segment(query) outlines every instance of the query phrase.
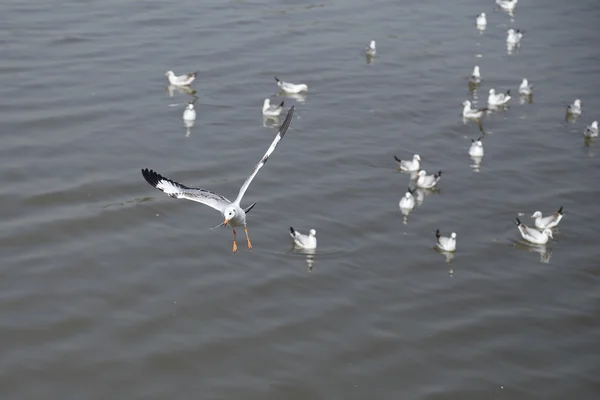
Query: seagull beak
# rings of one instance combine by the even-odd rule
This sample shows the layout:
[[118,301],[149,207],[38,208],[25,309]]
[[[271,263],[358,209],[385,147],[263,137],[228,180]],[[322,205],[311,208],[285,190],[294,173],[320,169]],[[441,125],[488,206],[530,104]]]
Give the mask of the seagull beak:
[[224,223],[222,224],[227,225],[228,224],[230,220],[229,219],[225,219]]

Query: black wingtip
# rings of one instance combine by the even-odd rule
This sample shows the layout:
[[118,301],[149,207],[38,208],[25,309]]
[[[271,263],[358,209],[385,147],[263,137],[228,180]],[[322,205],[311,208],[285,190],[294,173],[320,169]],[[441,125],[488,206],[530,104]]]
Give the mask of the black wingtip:
[[156,188],[157,185],[159,181],[160,180],[164,178],[159,174],[152,170],[146,168],[141,170],[143,176],[146,181],[152,186]]
[[403,161],[396,156],[396,155],[394,155],[394,159],[398,162],[399,162]]
[[286,101],[282,101],[280,104],[280,107],[283,107],[285,102]]
[[558,214],[563,215],[563,206],[561,206],[557,212]]
[[245,209],[244,210],[244,211],[246,214],[249,213],[250,210],[254,208],[254,207],[257,203],[258,202],[254,202],[254,203],[250,205],[250,206]]
[[508,89],[506,92],[507,95],[510,95],[511,89]]
[[521,222],[517,216],[516,218],[516,225],[519,226],[521,225]]
[[285,119],[281,125],[279,129],[279,134],[281,135],[282,139],[283,137],[287,131],[291,123],[292,117],[296,106],[292,106],[289,110],[287,114]]
[[409,187],[407,190],[411,195],[414,193],[414,190]]
[[436,231],[436,238],[439,239],[441,235],[440,236],[440,232],[438,228]]
[[441,169],[439,172],[438,170],[437,176],[440,177],[442,176],[442,172],[443,172]]
[[293,227],[291,226],[290,225],[290,230],[291,234],[295,234],[295,231]]
[[274,78],[276,82],[280,82],[281,81],[277,78],[279,77],[274,77]]

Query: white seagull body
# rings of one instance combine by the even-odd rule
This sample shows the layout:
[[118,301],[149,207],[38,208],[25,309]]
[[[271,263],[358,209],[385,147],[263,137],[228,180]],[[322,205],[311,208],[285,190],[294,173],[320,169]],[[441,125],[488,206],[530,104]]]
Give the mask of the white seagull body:
[[365,51],[366,55],[372,57],[376,55],[376,44],[375,40],[371,40],[370,44],[365,49]]
[[477,65],[475,67],[474,65],[473,71],[468,81],[474,84],[479,84],[481,81],[480,67]]
[[290,225],[290,234],[296,246],[303,249],[316,249],[317,246],[316,231],[313,229],[310,230],[308,235],[302,234],[297,231],[292,227]]
[[169,70],[165,74],[167,77],[170,84],[176,86],[186,86],[191,84],[195,79],[198,71],[191,73],[178,76],[175,75],[174,72]]
[[582,114],[581,101],[580,99],[576,99],[573,103],[567,107],[567,113],[576,116],[578,116]]
[[409,210],[413,209],[415,205],[415,199],[413,195],[413,191],[409,187],[407,191],[405,194],[401,199],[399,202],[399,208]]
[[417,178],[416,185],[421,188],[428,189],[434,188],[437,184],[441,178],[442,173],[441,169],[437,174],[427,175],[425,170],[420,170]]
[[510,89],[505,93],[500,93],[496,94],[495,90],[496,89],[493,88],[489,89],[488,104],[490,106],[501,106],[506,104],[511,98],[510,93]]
[[532,94],[533,92],[533,86],[529,85],[528,80],[524,78],[523,78],[522,82],[519,87],[519,94],[523,96],[528,96]]
[[547,228],[541,232],[537,230],[532,229],[521,223],[517,217],[516,220],[516,224],[523,239],[531,243],[536,244],[546,244],[551,237],[552,239],[552,231]]
[[276,81],[278,87],[285,92],[293,94],[297,94],[303,92],[307,92],[308,90],[307,85],[305,84],[295,84],[286,82],[281,80],[276,77],[274,77]]
[[487,24],[486,14],[483,12],[476,17],[476,25],[479,29],[484,30]]
[[270,99],[266,98],[264,101],[262,111],[263,116],[270,117],[277,117],[282,113],[284,104],[284,100],[278,105],[274,106],[270,104]]
[[420,168],[420,156],[417,154],[415,154],[412,160],[402,160],[398,158],[398,157],[394,155],[394,159],[399,163],[399,167],[401,171],[410,172],[418,171]]
[[541,211],[537,211],[529,218],[535,219],[535,227],[540,230],[549,229],[557,226],[563,217],[563,207],[561,206],[556,212],[549,216],[543,217]]
[[471,106],[471,102],[468,100],[466,100],[462,103],[464,107],[462,114],[464,118],[473,119],[480,119],[483,115],[488,109],[489,108],[472,109]]
[[496,4],[505,10],[512,11],[514,10],[517,4],[518,0],[496,0]]
[[185,109],[183,113],[183,120],[188,121],[195,121],[196,117],[196,112],[194,108],[193,102],[189,102]]
[[246,214],[256,203],[253,204],[245,209],[241,208],[240,203],[245,193],[253,179],[268,160],[273,151],[284,136],[290,125],[295,107],[292,106],[289,111],[275,138],[268,149],[265,154],[242,185],[234,202],[230,201],[223,196],[205,189],[188,187],[164,177],[152,170],[142,169],[142,174],[148,183],[173,198],[180,198],[195,201],[209,206],[220,212],[224,218],[224,222],[216,227],[228,225],[233,229],[233,252],[237,252],[236,235],[235,227],[243,226],[246,236],[248,248],[252,248],[246,225]]
[[450,237],[447,237],[441,236],[439,229],[437,230],[436,231],[436,244],[438,248],[444,251],[449,252],[454,252],[456,249],[456,236],[457,236],[455,232],[452,232]]
[[471,157],[483,157],[484,153],[483,145],[481,139],[484,137],[480,137],[477,139],[471,139],[472,143],[470,147],[468,152]]
[[598,121],[593,121],[591,125],[587,127],[586,128],[584,132],[584,136],[592,138],[598,137],[599,133],[598,126]]
[[507,38],[506,40],[508,45],[516,45],[520,44],[521,39],[523,36],[523,32],[517,29],[516,31],[512,28],[507,31]]

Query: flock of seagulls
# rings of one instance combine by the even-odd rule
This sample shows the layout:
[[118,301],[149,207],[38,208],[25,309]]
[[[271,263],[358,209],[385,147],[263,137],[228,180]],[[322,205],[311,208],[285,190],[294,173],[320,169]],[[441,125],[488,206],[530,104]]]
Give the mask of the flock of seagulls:
[[[189,187],[165,177],[152,170],[142,168],[142,175],[149,184],[173,198],[180,198],[190,200],[210,206],[221,213],[223,222],[215,227],[230,226],[233,232],[232,252],[237,252],[236,228],[243,227],[248,249],[252,248],[247,226],[247,214],[257,203],[242,208],[241,202],[251,182],[267,161],[289,128],[294,112],[294,105],[289,110],[275,138],[264,155],[244,182],[233,202],[221,195],[202,188]],[[436,191],[442,176],[442,170],[429,175],[422,167],[420,154],[414,154],[411,159],[404,159],[394,156],[400,171],[410,173],[411,177],[408,189],[399,202],[399,208],[406,217],[422,199],[422,190]],[[476,120],[484,135],[472,140],[467,153],[475,160],[480,160],[484,156],[483,139],[485,135],[481,122],[482,118],[488,113],[506,107],[512,98],[510,89],[496,93],[496,88],[490,88],[487,100],[487,107],[473,108],[470,99],[463,102],[462,116],[465,121]],[[533,245],[543,245],[553,238],[552,229],[558,226],[563,217],[563,207],[545,218],[539,210],[529,217],[534,220],[533,227],[528,227],[517,218],[515,223],[522,238]],[[165,73],[170,86],[181,88],[186,92],[194,95],[194,100],[188,103],[183,114],[183,121],[193,121],[197,118],[194,104],[197,98],[189,86],[196,78],[197,72],[176,76],[172,70]],[[316,231],[312,228],[308,234],[302,234],[290,226],[290,235],[296,248],[313,251],[317,246]],[[437,248],[443,252],[452,253],[456,251],[457,241],[457,232],[451,232],[449,236],[442,236],[439,229],[435,232]],[[295,95],[308,92],[308,85],[290,83],[274,77],[277,87],[286,94]],[[269,118],[278,118],[284,112],[284,101],[278,104],[271,104],[271,99],[267,98],[263,101],[262,112],[263,116]],[[509,54],[512,48],[519,47],[524,34],[521,30],[511,28],[507,32],[506,42]],[[483,82],[480,67],[476,65],[468,79],[469,87],[475,89]],[[566,109],[566,118],[579,117],[582,113],[581,99],[577,99]],[[533,87],[524,77],[518,88],[519,96],[530,99],[533,95]],[[497,5],[512,16],[518,0],[495,0]],[[476,26],[481,32],[487,28],[487,15],[483,12],[476,17]],[[598,122],[594,121],[583,134],[590,139],[598,136]],[[376,56],[376,43],[373,39],[363,50],[368,59]]]

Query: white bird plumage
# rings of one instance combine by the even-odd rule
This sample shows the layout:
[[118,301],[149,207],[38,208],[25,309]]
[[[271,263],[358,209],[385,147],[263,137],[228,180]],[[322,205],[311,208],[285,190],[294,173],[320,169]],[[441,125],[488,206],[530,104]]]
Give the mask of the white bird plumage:
[[480,29],[485,29],[486,25],[487,25],[487,21],[485,12],[481,12],[476,18],[476,26]]
[[464,105],[462,114],[464,118],[473,119],[480,119],[488,109],[486,108],[472,109],[471,107],[471,103],[469,100],[465,100],[462,104]]
[[489,106],[501,106],[507,104],[510,99],[511,99],[510,93],[510,89],[509,89],[504,93],[496,93],[494,88],[490,88],[489,90],[488,103]]
[[401,199],[399,202],[399,208],[409,210],[413,209],[415,205],[415,199],[413,195],[414,191],[409,188],[408,188],[406,193],[405,194]]
[[178,76],[175,75],[173,71],[170,70],[165,73],[166,78],[167,77],[170,84],[176,86],[186,86],[191,84],[195,79],[198,71],[191,73]]
[[376,44],[375,40],[371,40],[371,41],[367,47],[366,46],[365,51],[366,55],[372,57],[376,55]]
[[496,4],[499,6],[503,9],[509,11],[513,11],[515,8],[517,4],[518,0],[496,0]]
[[287,82],[281,80],[276,77],[274,77],[278,87],[285,92],[293,94],[297,94],[303,92],[307,92],[308,90],[307,85],[305,84],[295,84]]
[[567,106],[567,113],[576,116],[578,116],[582,114],[582,106],[581,101],[580,99],[576,99],[571,105]]
[[523,78],[521,83],[519,87],[519,94],[523,96],[528,96],[532,94],[533,90],[533,86],[528,84],[530,83],[528,81],[526,78]]
[[421,188],[428,189],[434,188],[438,183],[441,178],[442,173],[441,169],[437,174],[427,175],[426,170],[419,170],[417,177],[416,185]]
[[535,227],[540,230],[549,229],[557,226],[560,222],[563,217],[563,207],[561,206],[556,212],[549,216],[544,217],[540,211],[536,211],[532,214],[530,218],[535,220]]
[[272,117],[276,117],[280,115],[282,113],[284,105],[284,101],[283,101],[278,105],[275,106],[271,105],[270,100],[269,98],[265,98],[263,103],[262,112],[263,116]]
[[549,238],[553,238],[551,229],[546,228],[541,232],[535,229],[532,229],[523,224],[517,217],[515,222],[521,235],[523,239],[531,243],[536,244],[545,244],[548,242]]
[[194,108],[194,104],[195,100],[193,102],[189,102],[185,109],[183,113],[183,120],[188,121],[194,121],[196,118],[196,112]]
[[248,248],[252,248],[246,224],[246,214],[254,207],[255,203],[244,209],[240,208],[240,203],[244,195],[252,181],[259,171],[266,163],[278,144],[284,136],[290,126],[294,111],[294,106],[292,106],[289,111],[276,136],[264,155],[256,165],[239,190],[238,194],[234,202],[230,201],[222,195],[200,188],[192,188],[171,180],[162,176],[153,170],[142,169],[142,174],[147,182],[152,186],[160,190],[172,198],[180,198],[195,201],[209,206],[221,212],[225,221],[216,227],[228,225],[233,229],[233,252],[237,252],[236,235],[235,227],[243,226],[246,236]]
[[476,139],[471,139],[472,143],[470,147],[468,152],[471,157],[483,157],[484,153],[483,144],[482,145],[482,140],[482,136]]
[[421,158],[418,154],[414,154],[412,160],[403,160],[394,155],[394,159],[399,163],[399,167],[401,171],[410,172],[418,171],[420,168],[420,162]]
[[516,31],[512,28],[507,31],[507,38],[506,40],[508,45],[516,45],[520,44],[520,42],[523,36],[523,32],[517,29]]
[[586,128],[584,132],[584,136],[592,138],[598,137],[599,133],[598,125],[598,121],[594,120],[591,125],[587,127]]
[[316,231],[313,229],[310,230],[308,235],[300,233],[290,226],[290,234],[296,246],[303,249],[316,249],[317,245]]
[[441,236],[439,229],[436,229],[436,244],[438,248],[444,251],[449,252],[454,252],[456,249],[456,233],[454,232],[451,233],[450,237]]
[[475,65],[473,69],[473,71],[470,77],[469,78],[469,82],[475,84],[479,84],[481,81],[480,67],[477,65]]

